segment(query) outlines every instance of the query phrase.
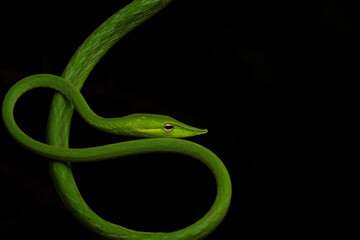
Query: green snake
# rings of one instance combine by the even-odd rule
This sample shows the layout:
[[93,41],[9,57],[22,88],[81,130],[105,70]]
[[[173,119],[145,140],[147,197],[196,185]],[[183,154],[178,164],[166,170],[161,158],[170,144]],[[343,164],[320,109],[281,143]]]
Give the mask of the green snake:
[[[194,136],[206,133],[206,129],[199,129],[180,122],[168,116],[153,114],[131,114],[123,117],[113,118],[103,118],[94,113],[88,105],[80,92],[82,86],[93,68],[105,53],[120,39],[133,29],[148,19],[172,1],[170,0],[134,0],[108,19],[93,32],[78,49],[68,64],[61,77],[48,74],[40,74],[27,77],[19,81],[9,90],[4,99],[2,109],[2,115],[4,123],[12,137],[23,146],[31,151],[54,160],[49,162],[49,168],[57,191],[66,206],[82,225],[104,238],[111,239],[137,239],[141,240],[150,239],[177,239],[181,240],[198,239],[203,239],[216,229],[227,213],[230,205],[232,189],[228,171],[220,159],[208,149],[198,144],[180,138]],[[210,169],[215,177],[217,185],[217,193],[215,201],[210,210],[199,220],[186,228],[171,232],[144,232],[131,230],[104,220],[91,210],[82,197],[76,185],[71,168],[70,162],[82,162],[97,161],[147,153],[171,153],[189,156],[200,161]],[[40,87],[56,89],[50,110],[47,133],[47,143],[40,142],[27,135],[17,126],[13,112],[17,101],[25,92]],[[142,137],[140,139],[87,148],[68,148],[70,123],[74,107],[88,124],[99,130],[115,134],[137,137]]]

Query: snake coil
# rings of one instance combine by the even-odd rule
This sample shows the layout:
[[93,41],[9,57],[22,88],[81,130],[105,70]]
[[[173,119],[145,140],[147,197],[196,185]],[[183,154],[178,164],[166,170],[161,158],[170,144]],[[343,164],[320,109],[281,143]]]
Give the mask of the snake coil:
[[[137,240],[150,239],[154,240],[167,239],[188,240],[203,239],[217,228],[224,218],[230,206],[231,194],[231,183],[229,175],[222,161],[211,151],[200,145],[189,141],[173,138],[157,138],[141,139],[90,148],[76,149],[69,148],[69,132],[71,119],[74,107],[80,112],[83,107],[78,107],[77,100],[82,97],[79,91],[93,68],[106,52],[120,39],[133,29],[165,7],[172,0],[134,0],[109,18],[92,33],[78,49],[68,64],[61,77],[46,74],[34,75],[21,80],[10,89],[4,99],[2,111],[5,125],[13,137],[24,146],[37,153],[56,160],[49,162],[49,167],[56,190],[66,206],[80,223],[100,236],[108,239]],[[82,162],[134,155],[151,153],[152,152],[165,152],[186,155],[199,160],[209,168],[215,177],[217,185],[217,194],[214,204],[204,217],[186,228],[167,233],[159,232],[143,232],[131,230],[104,220],[90,209],[80,194],[73,176],[70,162]],[[47,144],[41,143],[26,135],[16,124],[13,114],[14,107],[17,100],[23,93],[33,88],[46,86],[53,88],[58,91],[54,95],[49,114],[47,133]],[[174,134],[173,127],[181,123],[166,123],[160,128],[169,134]],[[192,129],[192,132],[204,132],[208,130]],[[85,109],[88,106],[84,102]]]

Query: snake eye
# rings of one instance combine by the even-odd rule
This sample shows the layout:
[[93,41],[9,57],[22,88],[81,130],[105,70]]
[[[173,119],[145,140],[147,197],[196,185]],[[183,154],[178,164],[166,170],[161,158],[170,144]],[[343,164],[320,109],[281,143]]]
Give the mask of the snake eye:
[[174,130],[174,125],[170,123],[166,123],[163,127],[163,130],[166,132],[170,132]]

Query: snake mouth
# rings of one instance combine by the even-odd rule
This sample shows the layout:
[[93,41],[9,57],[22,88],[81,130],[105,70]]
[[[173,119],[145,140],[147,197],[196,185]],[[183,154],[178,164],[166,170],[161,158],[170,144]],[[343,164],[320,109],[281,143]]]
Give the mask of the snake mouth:
[[205,134],[209,131],[206,129],[194,129],[191,131],[197,135],[200,135]]

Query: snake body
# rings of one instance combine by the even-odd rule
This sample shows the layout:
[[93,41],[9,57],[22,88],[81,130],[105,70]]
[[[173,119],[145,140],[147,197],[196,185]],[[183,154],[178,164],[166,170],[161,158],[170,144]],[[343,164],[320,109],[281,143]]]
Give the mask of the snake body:
[[[95,114],[87,104],[80,92],[82,85],[93,68],[105,53],[120,39],[126,34],[166,6],[172,0],[135,0],[112,16],[94,31],[79,48],[70,61],[61,77],[48,74],[41,74],[30,76],[19,81],[9,90],[3,101],[2,114],[5,125],[12,136],[23,146],[36,153],[55,160],[49,162],[49,168],[58,193],[69,210],[85,227],[107,239],[136,239],[140,240],[151,239],[177,239],[181,240],[202,239],[214,231],[224,218],[229,208],[231,199],[231,182],[227,169],[219,158],[208,149],[196,143],[177,138],[199,135],[208,131],[189,126],[167,116],[152,114],[133,114],[118,118],[103,118]],[[167,233],[144,232],[131,230],[104,220],[91,210],[82,197],[76,185],[71,169],[70,162],[85,162],[116,158],[132,155],[155,153],[172,153],[186,155],[201,161],[211,170],[215,177],[217,185],[217,194],[214,204],[205,216],[186,228]],[[25,92],[38,87],[52,88],[56,91],[52,103],[49,115],[47,135],[47,143],[42,143],[25,134],[17,125],[13,113],[17,101]],[[87,123],[100,130],[112,133],[146,138],[95,147],[75,149],[68,147],[69,131],[72,114],[74,106]]]

